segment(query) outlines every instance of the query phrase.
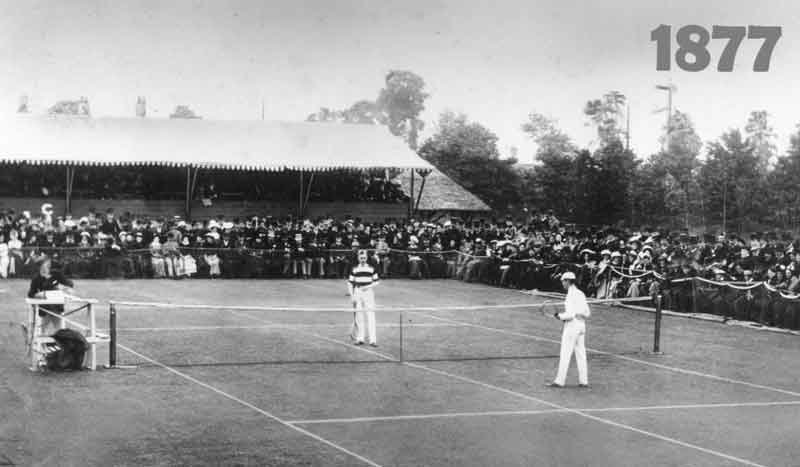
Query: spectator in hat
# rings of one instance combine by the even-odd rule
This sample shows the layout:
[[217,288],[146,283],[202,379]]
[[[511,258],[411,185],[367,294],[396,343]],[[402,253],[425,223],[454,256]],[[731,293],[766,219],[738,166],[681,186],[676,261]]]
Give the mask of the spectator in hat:
[[425,269],[424,261],[421,255],[422,251],[419,244],[419,238],[415,235],[411,235],[409,239],[407,258],[408,266],[408,277],[412,279],[419,279],[423,277],[423,272]]
[[596,268],[593,279],[593,284],[596,291],[596,298],[600,299],[611,298],[610,292],[610,288],[613,271],[612,272],[611,264],[612,252],[607,249],[603,249],[600,254],[601,259]]
[[8,273],[8,277],[14,277],[22,270],[22,266],[24,262],[24,257],[22,249],[23,244],[19,237],[18,231],[14,229],[9,231],[9,238],[7,243],[9,255],[9,259],[7,271]]

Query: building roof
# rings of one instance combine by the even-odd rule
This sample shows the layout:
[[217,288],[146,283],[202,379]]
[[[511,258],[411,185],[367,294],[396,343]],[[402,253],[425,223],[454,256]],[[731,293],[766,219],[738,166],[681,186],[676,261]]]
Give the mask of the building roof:
[[[426,211],[436,211],[440,210],[451,211],[490,211],[491,209],[487,204],[440,171],[435,168],[427,177],[424,188],[422,186],[422,176],[415,175],[414,185],[415,201],[420,195],[420,190],[423,189],[419,205],[419,210]],[[397,178],[406,194],[410,193],[410,171],[405,171]]]
[[391,135],[384,127],[375,125],[298,122],[231,121],[135,118],[93,118],[77,116],[17,116],[0,121],[0,162],[39,164],[189,166],[200,168],[279,171],[284,169],[318,171],[346,168],[365,169],[377,168],[428,169],[433,167],[406,146],[402,139]]

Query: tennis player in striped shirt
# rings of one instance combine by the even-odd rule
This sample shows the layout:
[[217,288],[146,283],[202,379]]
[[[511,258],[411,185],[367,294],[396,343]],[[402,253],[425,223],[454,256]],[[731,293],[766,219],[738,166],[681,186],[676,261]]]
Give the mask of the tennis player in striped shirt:
[[376,270],[368,263],[368,255],[366,250],[358,250],[358,264],[351,269],[348,281],[348,288],[354,308],[358,311],[354,312],[354,321],[351,336],[356,345],[363,345],[366,338],[371,346],[377,347],[376,324],[374,308],[375,302],[373,289],[379,282],[379,277]]

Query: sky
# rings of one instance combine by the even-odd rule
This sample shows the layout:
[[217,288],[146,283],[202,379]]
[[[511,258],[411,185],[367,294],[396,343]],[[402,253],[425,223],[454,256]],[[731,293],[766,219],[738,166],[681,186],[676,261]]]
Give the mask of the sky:
[[[266,120],[301,120],[321,107],[344,109],[357,100],[375,98],[389,69],[411,70],[424,78],[429,96],[423,117],[429,135],[442,111],[460,112],[498,134],[501,154],[516,146],[520,162],[532,162],[536,146],[519,128],[533,111],[551,117],[581,147],[591,146],[597,135],[581,112],[586,102],[614,89],[626,95],[630,103],[631,145],[641,158],[657,151],[666,115],[655,111],[666,106],[666,94],[654,86],[671,82],[677,89],[673,97],[673,107],[690,115],[703,141],[714,140],[730,128],[743,128],[751,110],[766,110],[778,135],[778,150],[784,151],[800,117],[796,109],[800,99],[800,54],[790,53],[800,49],[800,3],[788,1],[660,1],[608,0],[597,2],[569,0],[483,1],[406,0],[399,2],[360,0],[191,1],[187,0],[119,1],[87,0],[0,2],[0,114],[14,114],[21,94],[28,95],[32,113],[41,113],[58,100],[88,96],[94,116],[134,116],[137,96],[146,96],[149,118],[166,118],[176,105],[185,104],[207,119],[260,120],[262,100]],[[783,33],[776,46],[768,73],[752,72],[752,64],[761,40],[743,40],[733,73],[718,72],[715,67],[725,41],[713,40],[709,46],[711,64],[704,72],[682,72],[672,60],[672,71],[656,71],[656,47],[649,34],[661,24],[672,25],[673,35],[683,25],[781,26]]]

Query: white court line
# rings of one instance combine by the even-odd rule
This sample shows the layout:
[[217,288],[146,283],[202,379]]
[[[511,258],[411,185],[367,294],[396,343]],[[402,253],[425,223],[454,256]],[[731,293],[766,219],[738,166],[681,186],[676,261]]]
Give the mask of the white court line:
[[[689,443],[673,438],[637,428],[621,423],[595,416],[580,410],[572,409],[525,394],[469,378],[415,363],[403,362],[403,365],[466,382],[552,407],[559,410],[573,414],[605,424],[623,429],[698,451],[718,457],[753,467],[766,467],[761,464]],[[376,351],[359,346],[355,346],[333,339],[313,333],[303,333],[331,342],[368,353],[390,361],[398,361],[392,357]],[[249,315],[252,319],[258,319]]]
[[481,386],[540,403],[605,424],[634,432],[657,439],[719,457],[753,467],[766,467],[757,463],[693,444],[681,441],[667,436],[644,430],[628,425],[592,415],[582,410],[570,409],[566,407],[521,393],[462,376],[413,363],[404,363],[405,365],[449,377]]
[[[716,380],[733,384],[737,384],[759,389],[771,391],[788,395],[795,397],[800,397],[800,393],[788,390],[725,377],[717,375],[662,364],[623,355],[616,354],[586,347],[586,350],[593,353],[615,357],[624,360],[674,372]],[[413,309],[406,309],[410,314],[414,313],[451,324],[472,327],[503,334],[560,344],[560,340],[557,340],[544,337],[497,328],[490,327],[451,319],[443,318],[421,312],[422,308],[417,308],[418,311],[414,312]],[[519,291],[520,293],[535,297],[539,294],[527,293],[523,291]],[[319,288],[323,286],[314,284],[313,288]],[[446,306],[443,310],[447,310]]]
[[[724,382],[742,385],[789,395],[796,397],[800,397],[800,393],[792,391],[716,375],[657,363],[632,357],[594,349],[587,347],[586,350],[593,353],[615,357],[620,359],[658,368],[689,375],[697,376]],[[485,330],[503,334],[560,344],[559,340],[497,328],[445,318],[435,316],[424,313],[419,313],[423,316],[441,321]]]
[[189,381],[253,410],[268,418],[338,450],[355,458],[370,466],[377,467],[381,467],[380,465],[364,457],[337,444],[299,427],[289,423],[273,414],[262,409],[250,403],[179,371],[169,366],[144,355],[120,344],[116,344],[122,349]]
[[[247,326],[243,325],[200,326],[162,327],[129,327],[117,328],[117,331],[130,331],[134,332],[143,331],[185,331],[222,330],[229,329],[233,330],[260,329],[278,329],[333,328],[348,328],[352,326],[348,324],[268,324],[255,326],[251,325]],[[412,324],[404,324],[403,328],[410,327],[434,328],[441,327],[463,327],[459,324],[445,323],[414,323]],[[397,328],[401,326],[397,323],[385,323],[376,325],[380,328]],[[108,331],[107,329],[102,329],[97,330]]]
[[[287,421],[287,423],[298,424],[359,423],[363,422],[388,421],[473,417],[531,415],[559,413],[570,413],[570,409],[545,409],[541,410],[497,411],[462,412],[453,412],[388,416],[341,418],[294,420]],[[754,402],[732,403],[687,404],[652,406],[594,408],[576,408],[572,410],[591,413],[637,411],[696,409],[732,408],[753,407],[790,406],[800,405],[800,401],[788,401],[784,402]]]

